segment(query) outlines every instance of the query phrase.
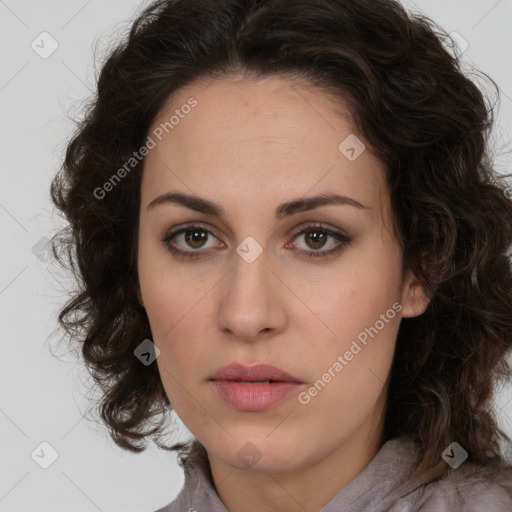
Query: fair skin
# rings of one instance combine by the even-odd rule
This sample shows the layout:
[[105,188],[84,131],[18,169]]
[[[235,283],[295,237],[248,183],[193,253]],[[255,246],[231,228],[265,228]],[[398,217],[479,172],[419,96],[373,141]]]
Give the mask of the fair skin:
[[[205,84],[194,83],[178,91],[155,119],[150,132],[193,97],[199,103],[147,155],[142,179],[138,253],[139,299],[148,314],[154,343],[161,350],[157,362],[164,388],[176,413],[207,451],[216,491],[229,512],[318,511],[365,468],[380,448],[388,378],[400,319],[422,314],[429,301],[413,274],[402,275],[402,250],[393,230],[389,194],[381,162],[367,150],[352,162],[337,148],[354,130],[349,120],[338,114],[326,94],[279,77],[258,81],[232,77]],[[296,393],[265,411],[239,411],[226,404],[212,388],[208,377],[219,368],[234,361],[245,364],[270,363],[300,378],[306,391],[347,351],[360,333],[376,323],[396,302],[403,307],[351,361],[307,404],[301,403]],[[325,205],[275,220],[275,209],[284,202],[327,193],[344,195],[365,206]],[[166,203],[147,209],[154,199],[170,191],[199,196],[220,205],[225,217],[195,211],[177,203]],[[326,251],[341,244],[330,234],[322,247],[310,233],[295,235],[315,222],[351,238],[334,256],[308,259],[300,254]],[[177,248],[194,255],[198,259],[179,259],[162,242],[169,232],[188,223],[200,224],[202,238],[191,239],[180,233],[171,243]],[[263,248],[256,260],[249,264],[235,249],[249,236]],[[248,441],[261,458],[248,469],[236,455]]]

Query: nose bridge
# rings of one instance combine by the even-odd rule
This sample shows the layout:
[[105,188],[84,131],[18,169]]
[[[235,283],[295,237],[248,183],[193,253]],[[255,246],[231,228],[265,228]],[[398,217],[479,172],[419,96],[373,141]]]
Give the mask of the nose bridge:
[[268,272],[267,268],[269,256],[269,251],[264,249],[253,237],[247,237],[237,246],[236,251],[237,255],[234,259],[234,269],[232,275],[233,284],[237,290],[237,293],[246,289],[251,293],[258,292],[262,285],[262,281]]
[[273,273],[267,268],[270,264],[270,252],[264,249],[254,238],[248,237],[237,246],[233,263],[234,267],[228,279],[220,305],[219,318],[219,328],[231,330],[235,336],[241,338],[254,338],[260,331],[270,328],[276,328],[280,319],[278,298],[276,292]]

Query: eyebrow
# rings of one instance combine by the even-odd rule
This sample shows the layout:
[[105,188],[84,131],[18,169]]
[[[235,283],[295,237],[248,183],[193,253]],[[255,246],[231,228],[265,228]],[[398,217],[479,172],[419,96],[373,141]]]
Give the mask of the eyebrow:
[[[346,196],[332,193],[327,193],[316,196],[299,198],[283,203],[275,209],[275,216],[277,220],[302,212],[328,205],[347,205],[362,209],[370,210],[371,208],[362,204],[354,199]],[[225,218],[225,211],[221,206],[209,200],[192,195],[176,192],[169,192],[159,196],[150,202],[147,208],[149,210],[161,205],[168,204],[178,204],[204,214],[216,216],[221,218]]]

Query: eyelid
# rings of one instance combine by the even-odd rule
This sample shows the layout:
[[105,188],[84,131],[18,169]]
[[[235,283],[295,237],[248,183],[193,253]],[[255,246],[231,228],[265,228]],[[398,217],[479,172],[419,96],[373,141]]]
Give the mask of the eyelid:
[[300,234],[302,234],[306,231],[317,228],[323,230],[329,234],[334,235],[341,237],[349,238],[349,236],[344,230],[337,228],[332,227],[326,223],[318,222],[309,223],[309,224],[298,226],[300,227],[294,229],[290,232],[290,236],[295,237]]
[[199,228],[204,231],[215,236],[219,241],[220,239],[215,233],[216,229],[209,225],[202,222],[191,222],[180,226],[173,228],[166,232],[164,239],[165,240],[182,233],[187,230],[195,228]]

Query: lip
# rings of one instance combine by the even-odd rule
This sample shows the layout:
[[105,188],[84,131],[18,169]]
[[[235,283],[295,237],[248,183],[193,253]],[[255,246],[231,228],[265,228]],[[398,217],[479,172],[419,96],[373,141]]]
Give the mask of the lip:
[[291,382],[281,382],[252,384],[240,381],[219,380],[211,381],[212,387],[229,406],[240,411],[262,411],[272,408],[295,392],[305,384]]
[[300,380],[281,369],[275,366],[267,364],[260,364],[249,366],[238,363],[233,363],[221,368],[212,375],[209,380],[227,380],[234,381],[238,380],[243,381],[264,382],[269,380],[283,382],[291,382],[300,384],[304,384]]
[[234,363],[223,367],[213,374],[209,380],[213,388],[228,405],[240,411],[262,411],[274,407],[305,384],[283,370],[272,365],[262,364],[251,366],[246,366],[238,363]]

